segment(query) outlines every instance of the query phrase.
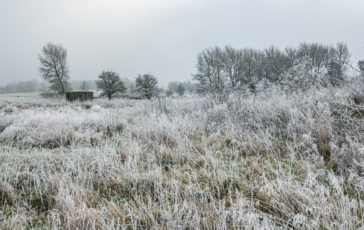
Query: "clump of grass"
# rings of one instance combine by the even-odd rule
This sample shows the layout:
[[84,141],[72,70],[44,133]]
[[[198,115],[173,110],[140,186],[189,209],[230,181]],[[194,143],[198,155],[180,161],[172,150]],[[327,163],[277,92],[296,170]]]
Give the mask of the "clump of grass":
[[16,201],[16,194],[14,188],[9,184],[5,182],[1,182],[0,180],[0,206],[9,205],[15,205]]
[[319,126],[315,131],[314,135],[315,141],[315,143],[317,147],[317,149],[321,156],[323,156],[324,159],[326,163],[329,163],[331,160],[331,149],[330,145],[331,141],[331,135],[328,129],[324,126]]
[[353,98],[354,103],[358,105],[364,104],[364,96],[363,94],[359,94],[357,93],[352,96]]

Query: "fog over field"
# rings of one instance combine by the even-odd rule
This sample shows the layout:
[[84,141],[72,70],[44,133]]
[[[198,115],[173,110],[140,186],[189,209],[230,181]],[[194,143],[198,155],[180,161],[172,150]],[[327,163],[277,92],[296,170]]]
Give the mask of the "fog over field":
[[0,230],[39,229],[91,230],[134,229],[214,230],[227,229],[364,229],[364,32],[361,28],[364,21],[364,2],[357,0],[259,0],[255,1],[159,0],[151,1],[81,0],[75,1],[16,0],[3,2],[0,11]]
[[30,0],[1,1],[0,14],[0,26],[1,30],[0,43],[0,85],[16,81],[25,81],[39,78],[37,57],[42,46],[48,42],[63,45],[69,52],[70,72],[73,80],[93,80],[102,69],[110,69],[120,73],[122,77],[134,78],[137,74],[146,72],[158,76],[160,83],[165,86],[171,81],[184,81],[191,78],[195,68],[196,53],[207,47],[230,45],[234,47],[244,47],[258,49],[263,49],[272,45],[282,48],[289,46],[296,46],[302,42],[316,42],[331,45],[345,41],[351,51],[354,64],[364,57],[364,48],[362,23],[364,19],[364,2],[360,0],[259,0],[255,1],[241,0],[229,0],[225,1],[213,0],[138,0],[134,1],[128,0],[117,1],[113,0],[64,0],[60,1]]

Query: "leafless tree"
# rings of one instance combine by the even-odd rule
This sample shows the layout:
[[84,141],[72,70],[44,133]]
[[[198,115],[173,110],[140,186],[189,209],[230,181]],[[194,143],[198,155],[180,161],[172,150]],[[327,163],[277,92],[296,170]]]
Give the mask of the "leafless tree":
[[176,91],[177,92],[179,96],[183,96],[186,90],[182,83],[179,83],[177,88]]
[[327,65],[327,71],[329,78],[330,76],[330,81],[332,85],[340,85],[344,80],[344,74],[347,68],[347,64],[349,63],[350,55],[349,51],[346,44],[344,43],[339,43],[334,47],[330,48],[329,53],[329,59]]
[[208,95],[220,101],[224,100],[226,94],[225,92],[227,88],[226,86],[227,84],[226,74],[224,72],[224,53],[221,48],[217,47],[209,48],[205,50],[198,54],[197,61],[197,72],[193,78],[199,82],[199,87],[198,92]]
[[115,93],[119,92],[123,93],[126,89],[118,74],[114,72],[110,71],[104,71],[98,76],[99,80],[96,81],[97,88],[102,90],[102,95],[108,97],[110,101],[112,97]]
[[39,56],[39,59],[41,66],[39,69],[42,77],[44,79],[50,83],[50,89],[56,93],[61,95],[65,94],[69,87],[69,69],[66,61],[67,57],[67,50],[60,45],[56,45],[51,43],[49,43],[43,47]]
[[235,89],[239,87],[243,76],[243,53],[241,50],[235,49],[227,45],[223,51],[224,56],[222,62],[223,60],[223,69],[225,76],[226,79],[231,89]]
[[313,76],[317,77],[317,76],[321,75],[326,72],[327,63],[329,59],[329,53],[330,47],[316,43],[310,43],[312,44],[305,43],[301,43],[298,49],[297,58],[301,60],[307,64],[310,68],[312,70]]
[[283,52],[277,48],[276,48],[272,46],[266,49],[265,48],[264,54],[265,54],[263,67],[264,71],[264,77],[270,81],[275,82],[279,81],[283,73],[287,71],[291,66],[290,65],[290,60],[288,56]]
[[152,74],[145,74],[143,75],[139,75],[136,79],[135,83],[136,87],[136,91],[142,96],[148,98],[146,99],[150,99],[153,97],[158,95],[159,94],[158,81]]

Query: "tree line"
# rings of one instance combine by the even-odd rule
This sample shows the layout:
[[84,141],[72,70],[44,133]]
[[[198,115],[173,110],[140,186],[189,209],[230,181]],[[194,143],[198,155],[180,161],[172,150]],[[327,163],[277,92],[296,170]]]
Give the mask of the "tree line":
[[0,87],[0,93],[4,93],[2,94],[8,93],[12,93],[23,92],[25,93],[36,92],[40,91],[44,88],[46,88],[46,85],[42,82],[36,81],[38,80],[32,79],[34,80],[26,81],[22,81],[14,83],[10,83]]
[[[293,89],[305,89],[318,82],[325,82],[326,85],[339,86],[345,81],[345,76],[350,59],[350,53],[345,43],[338,43],[334,46],[330,46],[316,43],[303,43],[296,47],[289,47],[282,50],[272,46],[264,50],[246,49],[238,49],[228,46],[222,48],[218,47],[208,48],[200,52],[197,56],[196,72],[192,78],[199,83],[195,84],[188,82],[183,83],[171,82],[166,93],[168,95],[175,93],[182,96],[186,91],[195,92],[206,95],[210,95],[220,100],[224,100],[231,92],[245,88],[254,92],[260,82],[274,83],[287,86]],[[66,60],[68,51],[60,45],[49,43],[43,47],[39,59],[41,65],[40,69],[41,77],[50,83],[50,90],[57,94],[63,95],[70,89],[69,82],[69,68]],[[124,93],[127,88],[117,73],[110,71],[103,71],[97,76],[96,85],[98,89],[102,90],[102,94],[110,99],[117,93]],[[151,74],[144,74],[138,76],[133,83],[129,83],[130,90],[137,92],[140,96],[149,99],[159,94],[161,90],[158,86],[158,79]],[[359,61],[358,66],[360,70],[364,72],[364,61]]]
[[[350,53],[345,43],[337,43],[336,46],[329,46],[316,43],[303,43],[296,47],[289,47],[282,50],[275,47],[270,47],[264,50],[246,49],[237,49],[227,46],[223,48],[217,47],[208,48],[200,52],[197,57],[196,73],[193,78],[199,82],[198,89],[200,93],[210,95],[220,100],[224,100],[230,92],[247,88],[254,92],[258,84],[263,83],[272,83],[291,88],[304,90],[313,85],[318,83],[322,83],[327,86],[339,86],[345,81],[347,69],[350,64]],[[364,61],[358,62],[359,70],[364,71]]]

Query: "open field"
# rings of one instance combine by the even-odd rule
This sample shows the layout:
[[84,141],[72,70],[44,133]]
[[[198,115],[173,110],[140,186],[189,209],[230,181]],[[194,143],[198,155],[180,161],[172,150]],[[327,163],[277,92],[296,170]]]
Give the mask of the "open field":
[[20,98],[29,97],[38,97],[40,96],[40,92],[30,92],[28,93],[5,93],[7,94],[0,93],[0,99],[2,99],[6,100],[8,98],[12,98],[16,97]]
[[138,101],[119,99],[110,101],[99,99],[89,103],[67,103],[62,100],[32,98],[0,97],[0,229],[239,229],[359,229],[364,227],[364,105],[355,98],[364,90],[362,81],[337,89],[317,89],[289,94],[273,87],[254,95],[249,93],[231,97],[226,103],[216,104],[205,98],[196,97],[175,99],[166,98]]

